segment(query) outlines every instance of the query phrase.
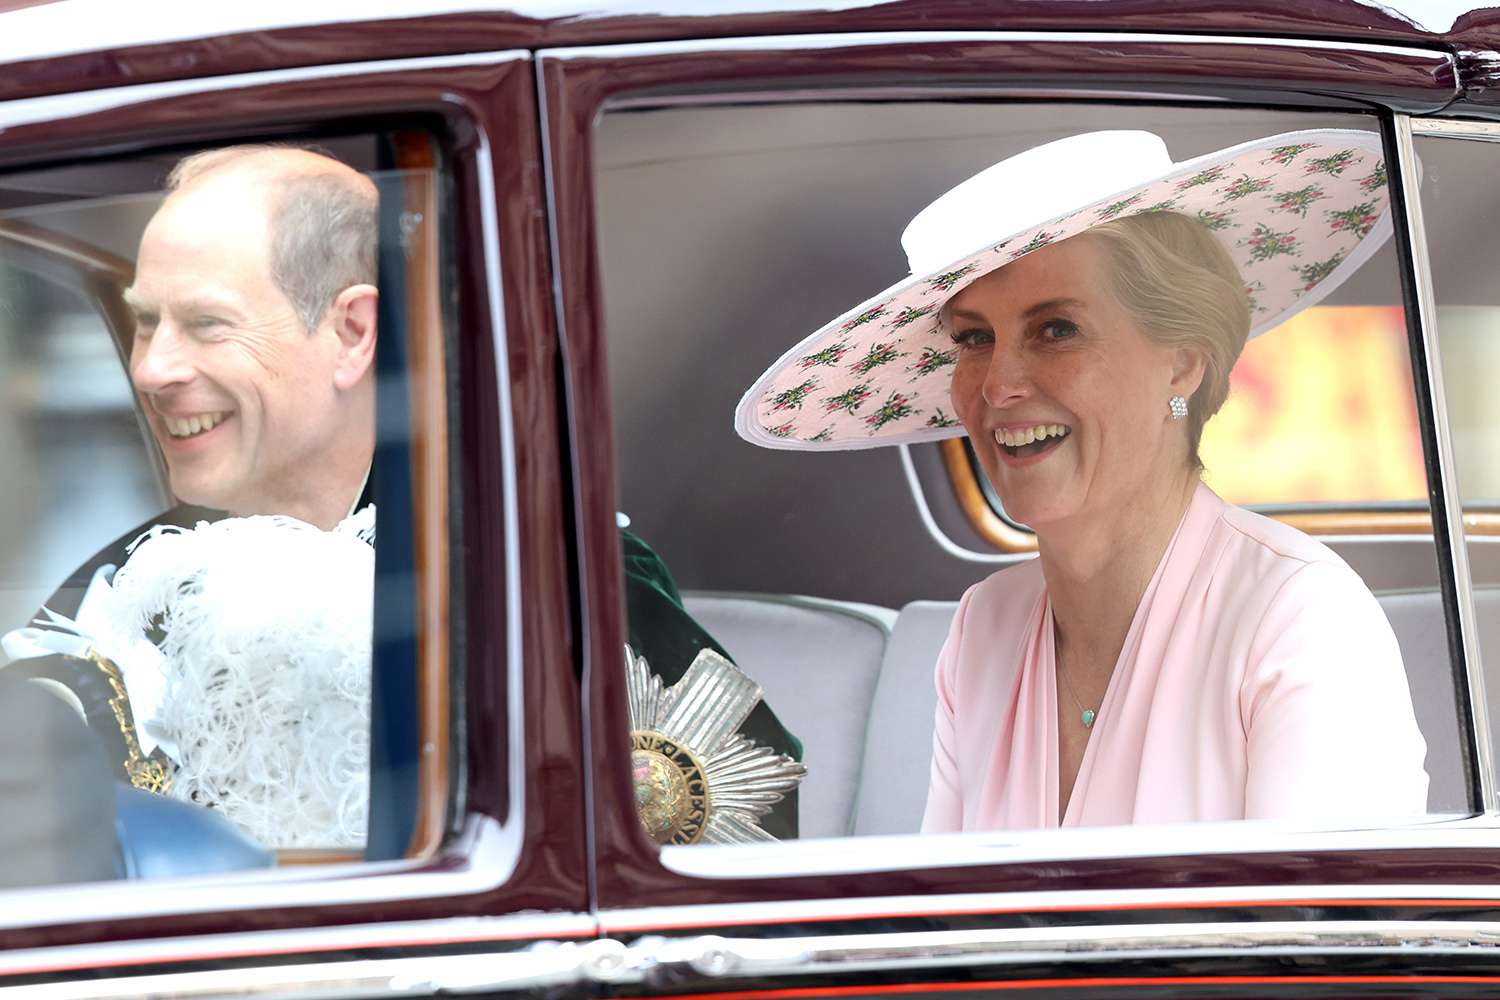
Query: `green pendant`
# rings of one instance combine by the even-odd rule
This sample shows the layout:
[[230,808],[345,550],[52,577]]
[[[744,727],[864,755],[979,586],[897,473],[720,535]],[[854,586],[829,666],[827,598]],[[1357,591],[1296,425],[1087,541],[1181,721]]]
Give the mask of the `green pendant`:
[[1093,709],[1083,709],[1081,716],[1081,721],[1085,728],[1091,728],[1095,721],[1096,713]]

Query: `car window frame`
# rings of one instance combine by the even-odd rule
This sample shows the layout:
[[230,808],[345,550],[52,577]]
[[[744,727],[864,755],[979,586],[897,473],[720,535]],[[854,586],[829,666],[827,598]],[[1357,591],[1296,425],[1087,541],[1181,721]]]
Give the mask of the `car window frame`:
[[[540,206],[536,104],[529,51],[512,49],[461,56],[339,64],[143,85],[0,102],[0,125],[7,134],[0,164],[5,173],[240,142],[419,129],[440,143],[441,217],[453,253],[445,268],[446,313],[440,336],[447,399],[427,401],[443,418],[417,487],[430,500],[428,543],[440,538],[452,576],[419,567],[418,576],[449,594],[453,625],[428,612],[421,619],[426,645],[442,644],[465,701],[462,723],[450,728],[451,747],[426,749],[447,756],[456,770],[436,820],[417,832],[421,857],[190,879],[162,892],[160,883],[95,883],[6,892],[6,950],[159,936],[162,920],[198,934],[243,930],[249,913],[260,929],[368,921],[369,904],[378,902],[385,922],[543,907],[575,916],[541,932],[552,938],[589,935],[579,774],[576,766],[577,700],[564,694],[572,677],[564,655],[572,612],[559,581],[567,579],[558,512],[555,435],[541,416],[556,405],[545,359],[553,353],[542,213],[500,214],[498,204]],[[498,925],[475,936],[525,943],[526,931]],[[0,975],[25,970],[0,952]],[[573,807],[559,810],[548,803],[572,795]],[[550,741],[532,739],[546,721]],[[549,773],[545,790],[535,775]]]
[[[789,101],[985,99],[1024,98],[1165,103],[1225,99],[1239,106],[1338,111],[1357,105],[1389,122],[1396,116],[1435,113],[1457,97],[1450,56],[1442,52],[1373,45],[1342,46],[1337,57],[1322,44],[1282,39],[983,32],[935,32],[775,37],[551,49],[537,52],[549,148],[546,163],[556,251],[575,463],[590,489],[580,494],[580,575],[589,627],[581,668],[588,679],[590,769],[593,779],[599,905],[639,931],[675,926],[653,908],[897,894],[1049,888],[1060,892],[1088,885],[1109,859],[1131,858],[1131,875],[1118,883],[1145,890],[1169,884],[1188,864],[1204,885],[1307,881],[1287,860],[1294,851],[1359,851],[1358,836],[1285,828],[1249,838],[1230,835],[1167,862],[1131,830],[1110,829],[1111,844],[1071,838],[1049,856],[1038,834],[1013,852],[924,845],[922,862],[893,861],[894,844],[839,839],[839,857],[782,844],[773,849],[707,849],[690,864],[679,847],[668,865],[636,823],[625,770],[608,748],[629,745],[616,653],[623,641],[623,585],[614,532],[614,459],[604,354],[608,340],[595,239],[590,127],[602,110]],[[1494,784],[1468,704],[1460,720],[1471,761],[1471,801],[1483,807],[1475,817],[1400,829],[1396,840],[1416,843],[1491,822]],[[1439,554],[1446,623],[1453,634],[1467,618],[1450,561]],[[1278,67],[1278,83],[1256,86],[1228,65],[1240,58]],[[1429,456],[1447,446],[1426,409],[1418,408]],[[1460,644],[1450,660],[1459,679],[1472,670]],[[1057,78],[1059,64],[1089,82],[1085,88]],[[1343,76],[1366,72],[1382,81],[1378,86]],[[1409,329],[1422,336],[1407,294]],[[1184,68],[1215,59],[1217,72]],[[974,67],[988,59],[997,67],[988,77]],[[1442,524],[1447,509],[1437,503],[1433,516]],[[1164,840],[1182,849],[1175,828]],[[630,914],[657,915],[641,924]],[[1156,60],[1179,58],[1176,68]]]

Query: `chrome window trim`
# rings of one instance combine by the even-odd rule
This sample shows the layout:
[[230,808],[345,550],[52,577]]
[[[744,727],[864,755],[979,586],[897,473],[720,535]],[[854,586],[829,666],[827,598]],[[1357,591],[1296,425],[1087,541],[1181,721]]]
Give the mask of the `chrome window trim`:
[[1258,36],[1234,36],[1162,33],[1031,31],[938,30],[934,31],[883,31],[752,36],[568,46],[539,49],[537,55],[559,60],[612,59],[738,51],[781,51],[797,49],[848,48],[902,44],[930,44],[983,42],[1225,45],[1243,47],[1268,47],[1399,56],[1454,61],[1452,54],[1440,49],[1329,40]]
[[1445,527],[1454,583],[1474,740],[1472,748],[1480,786],[1480,806],[1486,814],[1495,814],[1500,808],[1497,798],[1491,735],[1465,531],[1446,400],[1440,347],[1436,325],[1435,298],[1421,200],[1419,167],[1414,148],[1412,117],[1398,114],[1393,116],[1396,164],[1405,212],[1405,220],[1413,271],[1416,319],[1426,355],[1425,377],[1437,442],[1438,488],[1444,501]]
[[1482,141],[1500,142],[1500,123],[1436,119],[1426,119],[1414,118],[1409,120],[1412,134],[1427,137],[1466,139]]
[[755,878],[824,876],[950,868],[970,868],[1080,861],[1233,854],[1247,858],[1279,853],[1384,851],[1421,848],[1494,850],[1500,846],[1500,833],[1491,817],[1437,814],[1402,818],[1373,816],[1358,824],[1325,825],[1258,820],[1101,827],[1081,827],[927,835],[873,836],[799,840],[750,845],[665,845],[658,854],[662,865],[673,872],[708,881]]

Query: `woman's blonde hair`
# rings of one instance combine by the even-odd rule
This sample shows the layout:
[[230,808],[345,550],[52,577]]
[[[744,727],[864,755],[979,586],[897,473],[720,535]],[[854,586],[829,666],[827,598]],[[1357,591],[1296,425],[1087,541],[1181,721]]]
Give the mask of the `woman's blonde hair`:
[[1220,409],[1228,393],[1230,372],[1247,339],[1250,315],[1244,282],[1231,256],[1208,229],[1187,215],[1158,210],[1115,220],[1090,229],[1087,235],[1099,239],[1110,252],[1115,293],[1150,338],[1161,346],[1195,348],[1205,357],[1206,369],[1202,382],[1189,401],[1188,428],[1190,461],[1201,468],[1198,447],[1204,423]]

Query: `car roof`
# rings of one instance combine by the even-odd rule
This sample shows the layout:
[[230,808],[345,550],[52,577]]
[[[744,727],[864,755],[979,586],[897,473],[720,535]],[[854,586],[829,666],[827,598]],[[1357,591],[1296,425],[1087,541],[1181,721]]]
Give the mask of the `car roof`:
[[438,5],[420,0],[371,0],[330,15],[327,7],[286,0],[227,5],[134,5],[123,18],[116,0],[0,0],[0,36],[6,39],[4,62],[0,62],[0,99],[158,81],[366,59],[449,55],[480,51],[742,36],[850,32],[1007,30],[1133,33],[1175,33],[1298,38],[1478,50],[1500,47],[1500,9],[1469,9],[1467,0],[1301,0],[1245,0],[1235,5],[1054,0],[995,0],[983,6],[938,0],[505,0],[452,0]]

